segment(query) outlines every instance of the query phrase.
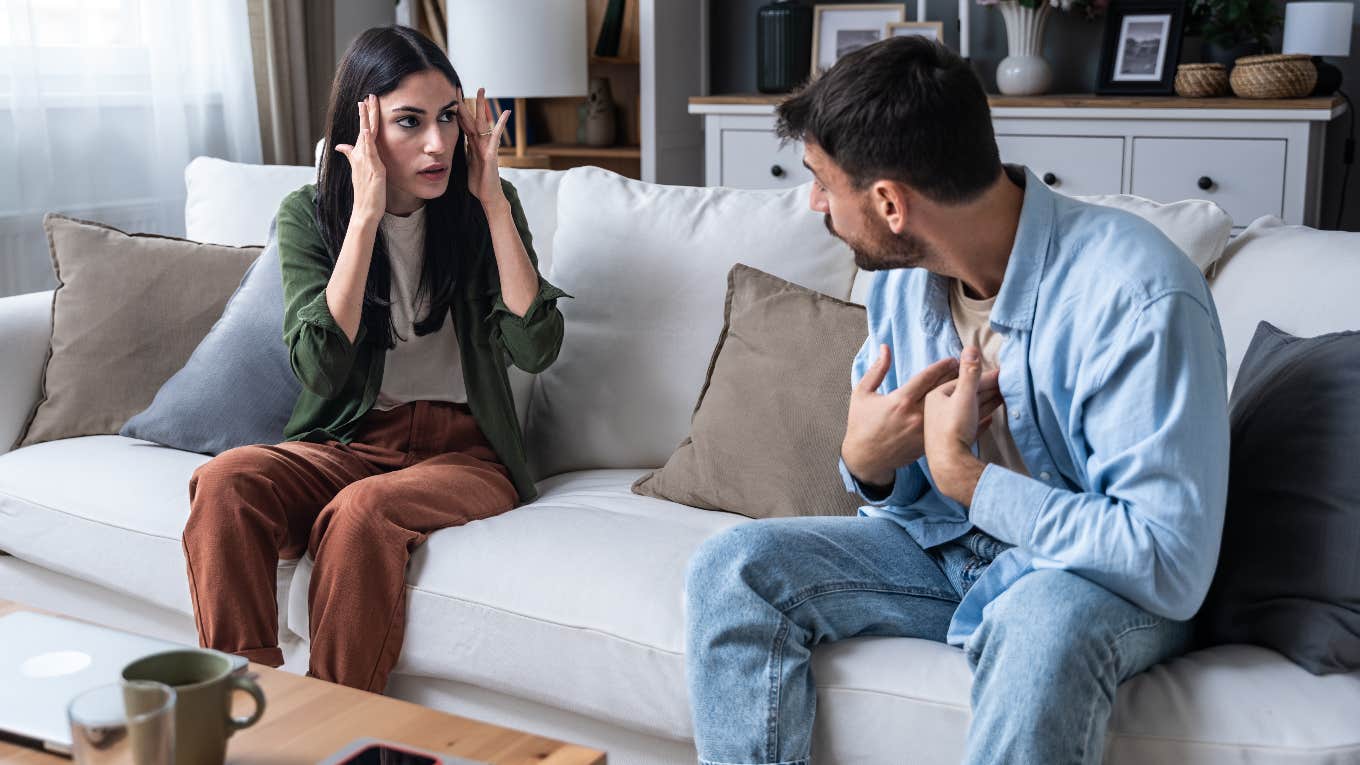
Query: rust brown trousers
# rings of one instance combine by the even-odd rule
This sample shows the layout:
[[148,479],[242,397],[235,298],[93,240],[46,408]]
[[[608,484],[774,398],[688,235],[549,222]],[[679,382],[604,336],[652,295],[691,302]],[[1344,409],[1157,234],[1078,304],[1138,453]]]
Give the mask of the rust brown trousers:
[[504,513],[518,502],[516,491],[465,404],[418,401],[387,411],[371,411],[365,415],[351,444],[291,442],[233,448],[197,468],[189,484],[191,513],[183,535],[190,589],[200,644],[276,667],[284,661],[278,645],[277,561],[312,554],[315,564],[309,587],[310,635],[310,675],[353,687],[382,693],[401,650],[405,620],[405,575],[410,554],[433,531]]

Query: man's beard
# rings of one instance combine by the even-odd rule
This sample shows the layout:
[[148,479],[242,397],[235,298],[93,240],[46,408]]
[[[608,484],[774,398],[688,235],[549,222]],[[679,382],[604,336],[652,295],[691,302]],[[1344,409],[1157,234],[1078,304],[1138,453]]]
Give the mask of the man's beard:
[[824,224],[829,232],[846,243],[852,250],[857,267],[869,271],[920,267],[933,259],[933,250],[919,238],[909,233],[895,234],[876,218],[866,216],[872,231],[868,239],[848,239],[835,230],[830,214],[824,214]]

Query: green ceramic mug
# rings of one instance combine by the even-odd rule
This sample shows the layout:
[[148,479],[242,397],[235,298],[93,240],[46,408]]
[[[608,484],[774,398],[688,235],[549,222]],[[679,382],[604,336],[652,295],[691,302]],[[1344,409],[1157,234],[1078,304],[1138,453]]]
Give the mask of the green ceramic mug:
[[[233,672],[234,661],[228,655],[212,650],[182,649],[147,656],[126,666],[121,674],[126,681],[151,680],[171,686],[177,694],[175,713],[175,765],[222,765],[225,759],[227,740],[235,731],[251,726],[259,720],[265,709],[264,694],[252,678]],[[236,718],[231,715],[232,696],[238,689],[254,697],[256,709],[248,718]]]

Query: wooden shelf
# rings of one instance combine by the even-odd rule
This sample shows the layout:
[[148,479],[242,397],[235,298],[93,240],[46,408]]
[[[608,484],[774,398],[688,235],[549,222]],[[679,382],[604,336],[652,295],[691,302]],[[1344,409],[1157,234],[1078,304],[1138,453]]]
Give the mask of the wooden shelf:
[[693,106],[704,105],[742,105],[755,106],[776,105],[786,98],[789,94],[776,94],[772,95],[760,94],[730,94],[726,95],[697,96],[689,98],[689,104]]
[[[620,146],[596,147],[578,144],[556,143],[529,144],[526,148],[526,154],[554,157],[585,158],[641,159],[641,146]],[[514,155],[514,148],[501,147],[499,154],[504,155]]]
[[[1283,110],[1302,109],[1324,110],[1338,108],[1343,102],[1340,96],[1287,99],[1251,99],[1228,96],[1219,98],[1185,98],[1173,96],[1101,96],[1088,94],[1021,96],[988,95],[989,105],[994,108],[1126,108]],[[732,94],[716,96],[692,97],[689,101],[690,105],[725,105],[774,106],[787,98],[787,94]]]
[[989,103],[992,107],[1013,108],[1096,108],[1179,109],[1238,109],[1251,110],[1332,109],[1343,102],[1340,96],[1314,98],[1310,97],[1289,99],[1253,99],[1230,96],[1214,98],[1186,98],[1175,96],[1101,96],[1089,94],[1069,94],[1071,95],[1017,96],[989,95]]

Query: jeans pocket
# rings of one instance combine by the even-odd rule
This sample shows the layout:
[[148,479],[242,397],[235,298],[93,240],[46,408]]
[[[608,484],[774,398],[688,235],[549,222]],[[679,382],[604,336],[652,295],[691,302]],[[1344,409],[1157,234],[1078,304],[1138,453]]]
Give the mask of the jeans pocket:
[[965,563],[961,573],[961,595],[965,595],[982,575],[990,564],[990,561],[981,558],[975,555],[971,555]]

